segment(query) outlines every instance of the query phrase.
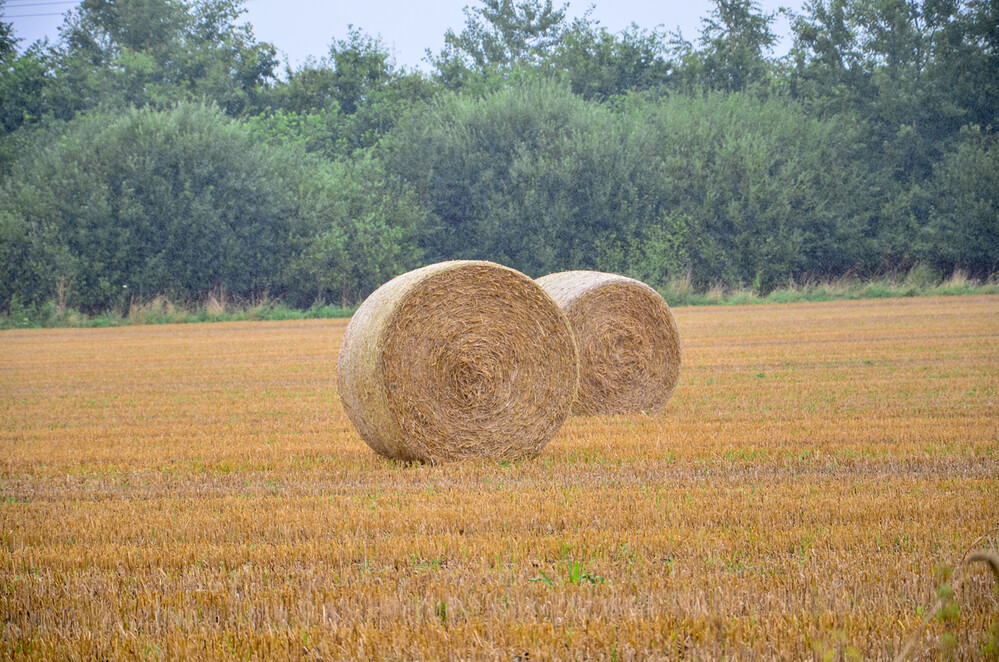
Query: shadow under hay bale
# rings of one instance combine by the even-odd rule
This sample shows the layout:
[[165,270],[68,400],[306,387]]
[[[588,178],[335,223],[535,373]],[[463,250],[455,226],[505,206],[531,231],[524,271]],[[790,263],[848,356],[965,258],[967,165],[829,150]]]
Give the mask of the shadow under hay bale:
[[357,310],[346,330],[338,361],[338,388],[345,410],[364,441],[381,455],[395,459],[434,462],[477,457],[512,459],[537,455],[569,416],[578,385],[578,358],[567,318],[549,296],[530,278],[514,270],[485,261],[452,261],[427,266],[397,277],[376,290]]
[[642,282],[619,275],[589,271],[568,271],[542,277],[536,281],[566,313],[578,345],[580,364],[580,388],[573,412],[579,414],[617,414],[661,411],[670,399],[678,382],[681,365],[681,352],[678,330],[669,306],[655,290]]

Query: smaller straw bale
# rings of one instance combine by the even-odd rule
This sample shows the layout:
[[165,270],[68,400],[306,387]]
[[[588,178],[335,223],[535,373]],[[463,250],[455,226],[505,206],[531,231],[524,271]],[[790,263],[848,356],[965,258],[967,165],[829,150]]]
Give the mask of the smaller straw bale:
[[678,330],[669,306],[655,290],[642,282],[619,275],[590,271],[568,271],[542,277],[536,281],[566,313],[576,339],[580,361],[580,388],[573,412],[577,414],[618,414],[661,411],[670,399],[678,382],[681,365],[681,351]]
[[533,456],[540,452],[569,416],[578,384],[578,360],[572,333],[564,313],[534,281],[518,271],[486,261],[454,261],[435,264],[403,274],[380,287],[360,306],[346,329],[338,360],[338,388],[345,411],[364,441],[378,453],[389,458],[433,462],[479,457],[511,459]]

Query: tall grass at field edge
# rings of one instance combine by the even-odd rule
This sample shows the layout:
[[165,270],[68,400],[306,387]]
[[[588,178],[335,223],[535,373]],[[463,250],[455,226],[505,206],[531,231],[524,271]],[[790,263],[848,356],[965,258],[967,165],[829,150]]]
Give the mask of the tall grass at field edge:
[[198,305],[190,306],[175,304],[165,297],[159,296],[147,302],[132,302],[126,311],[116,309],[97,315],[88,315],[69,308],[61,310],[52,302],[36,308],[13,306],[8,313],[0,315],[0,329],[27,328],[95,328],[140,325],[246,321],[273,321],[317,319],[350,318],[357,307],[341,307],[329,305],[316,305],[306,309],[296,309],[279,302],[262,302],[247,304],[220,302],[212,297]]
[[[796,283],[792,281],[785,286],[763,294],[751,288],[728,288],[718,285],[700,291],[686,278],[671,280],[658,289],[670,306],[744,305],[774,303],[792,303],[933,296],[999,294],[999,273],[984,281],[979,281],[958,270],[945,280],[932,269],[918,266],[903,274],[894,274],[867,281],[845,276],[831,281]],[[86,328],[134,325],[245,321],[274,321],[312,319],[350,318],[357,308],[317,304],[307,309],[295,309],[278,301],[266,300],[238,303],[213,294],[194,306],[178,304],[161,295],[145,302],[133,300],[126,310],[116,309],[97,315],[87,315],[69,308],[60,309],[53,301],[38,307],[25,307],[13,302],[9,311],[0,315],[0,330],[19,328]]]
[[706,291],[698,291],[685,279],[672,280],[658,290],[671,306],[742,305],[750,304],[820,302],[847,300],[983,294],[999,294],[999,280],[995,275],[984,282],[970,279],[965,272],[955,271],[949,278],[944,279],[920,267],[916,267],[903,276],[891,275],[868,281],[847,277],[829,281],[800,283],[790,282],[784,287],[762,294],[750,288],[728,289],[718,285]]

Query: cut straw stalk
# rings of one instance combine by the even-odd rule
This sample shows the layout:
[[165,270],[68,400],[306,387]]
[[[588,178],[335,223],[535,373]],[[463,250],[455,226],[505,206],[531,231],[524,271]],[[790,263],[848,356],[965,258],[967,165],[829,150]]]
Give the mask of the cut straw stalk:
[[364,441],[381,455],[395,459],[434,462],[476,457],[512,459],[537,455],[552,438],[569,415],[578,385],[578,358],[567,318],[544,290],[524,274],[493,263],[481,261],[452,261],[427,266],[397,277],[376,290],[355,313],[344,335],[338,362],[338,388],[345,410]]
[[573,412],[579,414],[622,414],[643,412],[656,413],[664,408],[676,388],[681,366],[681,351],[678,330],[669,306],[655,290],[642,282],[619,275],[590,271],[568,271],[541,277],[537,282],[555,301],[567,315],[577,343],[580,362],[580,388]]

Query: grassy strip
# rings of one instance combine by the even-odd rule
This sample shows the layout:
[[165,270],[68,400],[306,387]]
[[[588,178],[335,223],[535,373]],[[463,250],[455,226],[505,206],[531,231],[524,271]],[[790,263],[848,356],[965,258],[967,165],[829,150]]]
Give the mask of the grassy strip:
[[[672,280],[659,290],[670,306],[746,305],[751,304],[817,302],[844,300],[983,294],[999,294],[999,280],[994,276],[985,282],[977,281],[958,271],[944,281],[933,272],[917,267],[902,277],[890,276],[870,281],[845,278],[823,282],[789,283],[786,287],[762,294],[748,288],[730,289],[719,286],[700,292],[686,279]],[[235,304],[213,297],[194,307],[178,305],[161,296],[147,302],[132,302],[127,311],[114,310],[98,315],[90,316],[71,309],[61,310],[52,302],[36,308],[16,308],[0,316],[0,329],[77,327],[82,328],[134,325],[240,321],[277,321],[303,319],[349,318],[357,308],[321,305],[302,310],[291,308],[281,303],[267,300],[243,305]]]
[[221,304],[212,299],[195,307],[187,307],[175,305],[164,297],[159,297],[144,303],[133,302],[127,311],[114,310],[98,315],[90,316],[72,309],[58,310],[54,303],[49,303],[37,308],[22,308],[0,316],[0,329],[25,328],[95,328],[134,325],[245,321],[276,321],[310,319],[350,318],[357,307],[344,308],[328,305],[321,305],[302,310],[291,308],[279,302],[266,302],[249,305]]
[[705,292],[696,291],[687,280],[670,281],[659,291],[671,306],[737,305],[775,303],[821,302],[843,300],[984,294],[999,294],[999,282],[994,277],[985,282],[973,280],[961,272],[955,272],[950,278],[943,280],[923,271],[915,269],[902,278],[891,276],[869,281],[846,278],[823,282],[790,283],[786,286],[763,295],[751,289],[729,289],[715,287]]

